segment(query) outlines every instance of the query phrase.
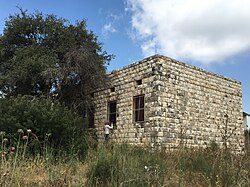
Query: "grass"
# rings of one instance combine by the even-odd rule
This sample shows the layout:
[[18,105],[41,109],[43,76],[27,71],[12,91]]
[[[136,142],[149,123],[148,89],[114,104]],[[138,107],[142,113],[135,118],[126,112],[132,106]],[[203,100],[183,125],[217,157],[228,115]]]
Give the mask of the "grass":
[[87,174],[88,179],[87,181],[88,186],[159,186],[163,183],[166,170],[164,157],[161,156],[161,154],[157,154],[138,147],[132,147],[126,144],[123,144],[114,146],[110,145],[106,146],[101,146],[96,150],[90,154],[89,164],[90,162],[90,168]]
[[220,149],[215,146],[212,146],[206,149],[190,149],[180,148],[179,150],[163,152],[159,151],[154,151],[149,148],[143,148],[132,146],[127,144],[113,145],[114,144],[101,145],[89,149],[88,154],[83,157],[72,152],[67,154],[63,152],[54,154],[53,149],[45,146],[43,152],[38,154],[28,154],[29,147],[28,141],[31,135],[26,132],[26,138],[21,134],[16,144],[12,145],[2,132],[0,135],[0,151],[1,155],[0,170],[0,187],[19,186],[73,186],[77,187],[84,186],[131,187],[141,186],[150,187],[158,187],[162,186],[177,187],[210,186],[208,187],[246,186],[250,186],[250,158],[248,154],[240,155],[234,155],[227,151]]

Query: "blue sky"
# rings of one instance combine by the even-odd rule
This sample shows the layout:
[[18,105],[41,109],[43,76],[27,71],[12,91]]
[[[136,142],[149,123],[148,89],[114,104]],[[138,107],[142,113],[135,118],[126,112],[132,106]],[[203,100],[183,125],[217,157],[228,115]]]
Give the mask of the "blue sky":
[[124,0],[31,0],[0,0],[0,34],[3,31],[5,19],[10,15],[19,12],[17,6],[27,9],[30,13],[37,9],[45,14],[53,14],[66,19],[73,23],[77,20],[86,19],[87,23],[88,29],[93,31],[98,37],[99,42],[103,43],[103,49],[116,56],[108,67],[108,71],[124,66],[156,53],[162,54],[193,65],[198,66],[213,72],[238,80],[242,82],[243,98],[243,110],[250,113],[250,23],[250,0],[244,0],[239,1],[231,0]]

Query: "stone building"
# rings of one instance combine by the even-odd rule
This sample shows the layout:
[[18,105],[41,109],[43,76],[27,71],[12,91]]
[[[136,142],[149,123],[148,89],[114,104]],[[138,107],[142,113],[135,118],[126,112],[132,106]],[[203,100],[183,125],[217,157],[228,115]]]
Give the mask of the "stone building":
[[131,144],[142,145],[147,145],[164,148],[173,149],[181,145],[189,147],[205,147],[212,142],[216,142],[220,145],[226,145],[240,151],[244,145],[244,132],[242,112],[242,101],[241,82],[215,74],[197,67],[192,66],[161,55],[155,55],[124,67],[113,71],[108,75],[111,81],[111,85],[109,89],[100,89],[93,94],[94,112],[91,116],[92,120],[90,120],[96,130],[99,140],[103,141],[103,124],[108,119],[114,123],[114,129],[111,135],[111,140],[117,142],[127,142]]
[[243,112],[243,120],[244,128],[246,131],[250,131],[250,114],[249,114],[245,112]]

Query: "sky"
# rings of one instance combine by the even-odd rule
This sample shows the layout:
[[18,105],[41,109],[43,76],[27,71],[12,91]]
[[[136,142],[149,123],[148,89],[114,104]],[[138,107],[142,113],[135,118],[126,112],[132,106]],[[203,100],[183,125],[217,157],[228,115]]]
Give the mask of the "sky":
[[87,23],[87,28],[95,33],[98,37],[98,41],[102,43],[103,49],[110,54],[114,54],[115,57],[107,68],[108,71],[119,68],[137,61],[154,54],[161,54],[189,64],[194,65],[215,73],[241,81],[242,85],[243,101],[243,111],[250,113],[250,15],[250,0],[159,0],[52,0],[0,0],[0,34],[2,34],[6,18],[9,16],[19,12],[18,6],[31,13],[37,10],[45,14],[53,14],[66,19],[73,23],[79,20],[85,19]]

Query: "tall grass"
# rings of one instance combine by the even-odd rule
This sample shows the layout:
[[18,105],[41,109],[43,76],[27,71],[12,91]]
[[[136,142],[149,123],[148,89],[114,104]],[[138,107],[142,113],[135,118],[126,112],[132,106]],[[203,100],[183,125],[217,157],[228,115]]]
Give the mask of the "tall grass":
[[90,186],[149,186],[162,186],[164,181],[164,177],[166,170],[166,165],[164,157],[159,154],[154,153],[138,147],[133,147],[126,144],[122,144],[114,146],[110,145],[104,145],[100,146],[97,150],[92,151],[89,156],[90,167],[87,175],[88,179],[87,183],[89,187]]
[[76,151],[56,152],[50,146],[45,143],[42,151],[29,153],[30,147],[28,147],[33,145],[27,142],[32,139],[32,133],[24,132],[19,132],[16,143],[12,143],[3,132],[0,132],[0,152],[1,156],[0,171],[0,187],[21,186],[72,186],[129,187],[135,187],[139,186],[148,187],[158,187],[162,186],[177,187],[189,187],[198,186],[221,187],[250,186],[250,158],[248,154],[240,155],[235,155],[224,149],[220,149],[214,144],[206,149],[189,149],[183,148],[173,151],[159,151],[148,148],[137,147],[126,144],[115,145],[111,143],[95,146],[89,149],[87,156],[83,156]]
[[0,186],[6,187],[19,186],[80,186],[85,183],[84,173],[86,169],[86,165],[81,161],[81,157],[72,148],[72,151],[58,151],[51,147],[44,141],[42,146],[38,150],[34,150],[34,141],[28,141],[36,135],[31,134],[31,130],[27,130],[27,132],[23,132],[23,130],[18,130],[18,135],[17,142],[11,140],[5,137],[11,137],[3,132],[0,132],[0,140],[1,144],[0,149],[1,158],[0,171]]

